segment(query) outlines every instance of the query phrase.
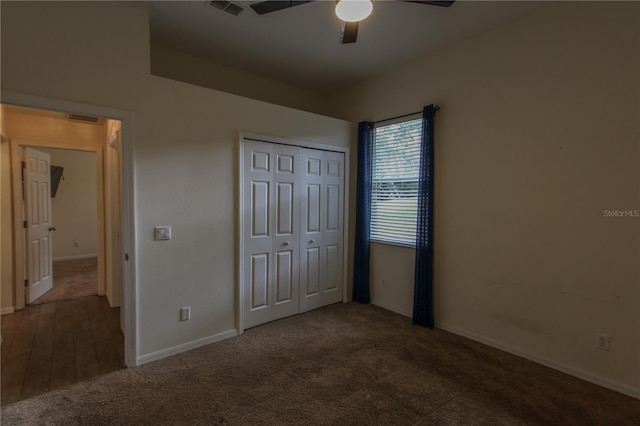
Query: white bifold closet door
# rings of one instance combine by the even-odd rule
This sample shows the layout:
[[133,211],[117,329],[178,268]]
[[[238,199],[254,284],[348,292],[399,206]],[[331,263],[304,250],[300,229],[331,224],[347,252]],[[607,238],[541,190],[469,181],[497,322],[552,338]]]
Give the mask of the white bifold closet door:
[[343,187],[344,183],[343,168],[344,153],[305,149],[301,152],[302,160],[302,190],[300,207],[301,211],[300,246],[300,313],[336,302],[342,301],[343,259]]
[[243,250],[242,266],[243,276],[243,296],[242,305],[245,329],[274,320],[341,301],[343,281],[344,154],[280,144],[245,140],[243,154],[242,204]]

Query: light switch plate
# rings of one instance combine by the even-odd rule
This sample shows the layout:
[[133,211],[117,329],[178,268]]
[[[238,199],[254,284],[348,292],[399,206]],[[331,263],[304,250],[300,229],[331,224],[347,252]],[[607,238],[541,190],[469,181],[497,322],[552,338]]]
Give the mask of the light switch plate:
[[156,226],[154,229],[154,240],[171,240],[171,226]]

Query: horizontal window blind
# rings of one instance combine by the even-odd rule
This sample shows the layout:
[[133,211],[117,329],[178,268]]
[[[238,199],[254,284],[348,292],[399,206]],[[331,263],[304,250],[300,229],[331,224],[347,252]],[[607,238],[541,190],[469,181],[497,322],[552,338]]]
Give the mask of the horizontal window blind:
[[421,118],[376,127],[374,134],[373,160],[372,164],[371,213],[371,230],[370,235],[371,241],[414,247],[415,243],[417,210],[417,200],[422,122]]

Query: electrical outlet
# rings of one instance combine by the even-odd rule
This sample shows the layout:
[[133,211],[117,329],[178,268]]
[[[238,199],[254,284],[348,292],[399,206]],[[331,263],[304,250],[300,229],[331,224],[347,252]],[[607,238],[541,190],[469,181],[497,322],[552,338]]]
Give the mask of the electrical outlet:
[[180,310],[180,321],[185,321],[190,320],[190,307],[182,307]]
[[605,334],[599,333],[596,336],[596,346],[597,348],[602,350],[609,351],[610,349],[610,336]]

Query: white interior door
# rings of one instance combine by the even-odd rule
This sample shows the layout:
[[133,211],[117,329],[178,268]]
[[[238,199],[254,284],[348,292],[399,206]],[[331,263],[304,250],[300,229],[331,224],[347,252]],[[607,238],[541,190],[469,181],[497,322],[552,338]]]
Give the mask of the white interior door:
[[26,291],[27,303],[31,303],[53,288],[52,265],[52,241],[50,235],[53,230],[51,215],[50,162],[50,155],[30,148],[25,148],[24,153],[25,164],[24,169],[24,197],[26,221],[26,259],[27,281]]

